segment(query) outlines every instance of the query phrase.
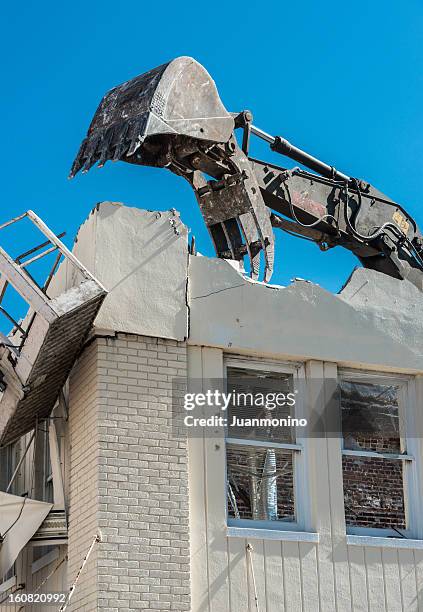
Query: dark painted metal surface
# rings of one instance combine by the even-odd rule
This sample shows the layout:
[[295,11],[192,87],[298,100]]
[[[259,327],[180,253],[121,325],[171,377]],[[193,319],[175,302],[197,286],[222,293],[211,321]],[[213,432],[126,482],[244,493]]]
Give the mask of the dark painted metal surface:
[[[252,125],[252,114],[248,111],[230,114],[222,104],[213,80],[203,67],[190,57],[180,57],[113,89],[102,99],[71,170],[71,178],[80,170],[86,171],[96,163],[102,166],[109,159],[166,168],[188,180],[192,187],[219,257],[241,260],[248,255],[252,279],[259,279],[261,252],[264,265],[263,280],[270,281],[274,263],[274,239],[272,226],[312,239],[324,250],[340,245],[354,252],[363,265],[400,279],[407,278],[423,290],[423,238],[415,222],[405,210],[366,182],[354,179],[300,149],[279,136],[271,136]],[[318,172],[321,176],[296,168],[289,170],[247,157],[251,133],[268,142],[272,149]],[[242,130],[242,149],[238,144],[233,131],[238,128]],[[272,213],[272,209],[288,218],[282,218]]]

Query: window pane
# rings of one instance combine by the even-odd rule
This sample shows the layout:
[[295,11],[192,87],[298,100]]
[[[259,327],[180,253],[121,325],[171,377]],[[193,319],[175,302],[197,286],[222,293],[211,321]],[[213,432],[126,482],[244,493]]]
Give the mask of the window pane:
[[360,449],[379,452],[392,453],[401,453],[399,407],[399,386],[383,385],[359,382],[341,381],[341,402],[342,424],[344,443],[344,448],[352,450]]
[[343,456],[343,470],[346,525],[370,528],[389,528],[406,529],[403,487],[403,461],[376,458]]
[[[16,457],[17,451],[17,447],[16,443],[0,448],[0,490],[5,491],[9,483],[12,476],[17,463]],[[15,488],[12,483],[12,487],[9,492],[14,494]]]
[[293,403],[293,377],[289,374],[283,374],[238,368],[227,368],[227,392],[232,394],[233,402],[228,408],[228,422],[232,424],[234,415],[241,421],[248,419],[286,419],[287,426],[269,426],[257,424],[250,427],[241,426],[237,427],[231,426],[229,432],[230,437],[237,438],[245,438],[258,440],[291,443],[295,441],[295,435],[293,429],[289,424],[288,417],[294,418],[295,414]]
[[227,449],[227,459],[228,517],[242,519],[295,521],[293,474],[293,457],[291,451],[246,447],[228,444]]
[[[402,529],[406,527],[404,500],[403,473],[403,461],[369,457],[343,455],[343,481],[346,525],[370,528],[393,528]],[[397,454],[402,452],[400,431],[399,386],[365,382],[341,381],[341,407],[343,436],[345,449]]]
[[33,552],[32,561],[34,562],[46,555],[55,549],[55,545],[48,545],[46,546],[34,546],[33,548]]

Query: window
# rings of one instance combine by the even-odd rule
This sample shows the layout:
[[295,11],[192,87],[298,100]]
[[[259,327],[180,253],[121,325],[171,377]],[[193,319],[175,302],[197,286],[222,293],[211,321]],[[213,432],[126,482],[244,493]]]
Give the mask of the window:
[[[0,449],[0,490],[6,491],[19,460],[19,443],[14,442]],[[15,494],[16,488],[16,480],[12,485],[9,492]]]
[[43,428],[42,435],[44,436],[43,445],[44,450],[43,457],[44,464],[42,476],[43,480],[42,484],[43,490],[42,495],[43,501],[49,502],[53,503],[54,499],[53,482],[53,477],[52,472],[50,452],[49,433],[48,434],[49,421],[47,420],[43,422]]
[[412,408],[410,381],[405,378],[394,378],[354,373],[343,373],[340,385],[340,395],[343,443],[342,455],[345,518],[348,533],[382,535],[396,537],[409,537],[416,528],[416,518],[411,499],[416,499],[413,490],[415,463],[409,447],[413,446],[410,427]]
[[[226,392],[232,394],[227,416],[226,461],[227,507],[228,525],[234,526],[263,527],[273,529],[300,530],[305,526],[304,507],[301,502],[305,480],[304,471],[304,451],[296,427],[291,425],[292,419],[299,418],[301,410],[296,397],[295,388],[302,375],[302,367],[257,363],[252,364],[231,358],[226,365]],[[275,426],[276,421],[284,424]]]
[[[53,473],[52,460],[52,452],[50,446],[50,435],[49,430],[51,422],[49,418],[38,422],[35,440],[35,465],[36,463],[33,495],[35,499],[42,501],[53,503],[54,501]],[[59,452],[60,452],[60,439],[58,436]]]
[[53,561],[59,556],[58,554],[59,550],[57,546],[53,545],[43,545],[39,546],[32,546],[32,573],[35,573]]

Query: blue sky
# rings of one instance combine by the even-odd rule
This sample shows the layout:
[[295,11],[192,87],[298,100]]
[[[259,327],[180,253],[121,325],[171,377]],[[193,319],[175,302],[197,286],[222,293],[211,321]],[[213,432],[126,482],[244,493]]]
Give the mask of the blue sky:
[[[213,251],[193,194],[186,182],[164,170],[112,163],[69,181],[66,175],[101,97],[110,88],[179,55],[191,55],[201,62],[215,79],[225,106],[231,111],[252,109],[255,124],[270,133],[282,135],[301,147],[351,175],[364,178],[404,206],[423,227],[423,210],[420,200],[423,174],[422,141],[423,95],[422,46],[423,5],[415,0],[404,2],[281,2],[232,4],[216,1],[207,5],[192,1],[161,3],[95,1],[77,2],[68,3],[9,3],[3,7],[2,72],[1,221],[32,208],[57,232],[66,229],[71,239],[91,208],[101,200],[113,200],[150,209],[177,208],[196,236],[199,250],[211,255]],[[293,276],[308,278],[336,292],[357,263],[353,255],[340,248],[321,254],[316,246],[283,234],[278,240],[277,262],[273,282],[287,284]],[[257,145],[252,151],[257,157],[272,159],[265,146]],[[27,247],[22,236],[12,246],[21,251]]]

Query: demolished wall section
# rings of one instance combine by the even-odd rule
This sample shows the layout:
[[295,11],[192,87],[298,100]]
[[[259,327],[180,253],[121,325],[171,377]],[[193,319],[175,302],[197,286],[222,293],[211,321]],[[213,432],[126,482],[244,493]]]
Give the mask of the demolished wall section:
[[315,284],[299,280],[286,287],[281,287],[254,282],[245,277],[226,261],[202,257],[191,256],[189,270],[190,344],[220,347],[226,351],[280,358],[306,360],[313,359],[331,361],[346,366],[406,372],[423,372],[423,295],[407,281],[399,281],[370,270],[359,269],[354,272],[349,283],[340,295],[335,295]]
[[[98,204],[79,230],[73,251],[83,264],[87,266],[109,291],[95,324],[96,328],[103,331],[133,333],[179,340],[184,340],[188,334],[188,311],[186,301],[186,284],[188,272],[188,247],[187,240],[188,230],[181,221],[176,211],[149,211],[125,206],[115,202],[103,202]],[[51,291],[56,293],[76,283],[74,273],[65,262],[52,282]]]

